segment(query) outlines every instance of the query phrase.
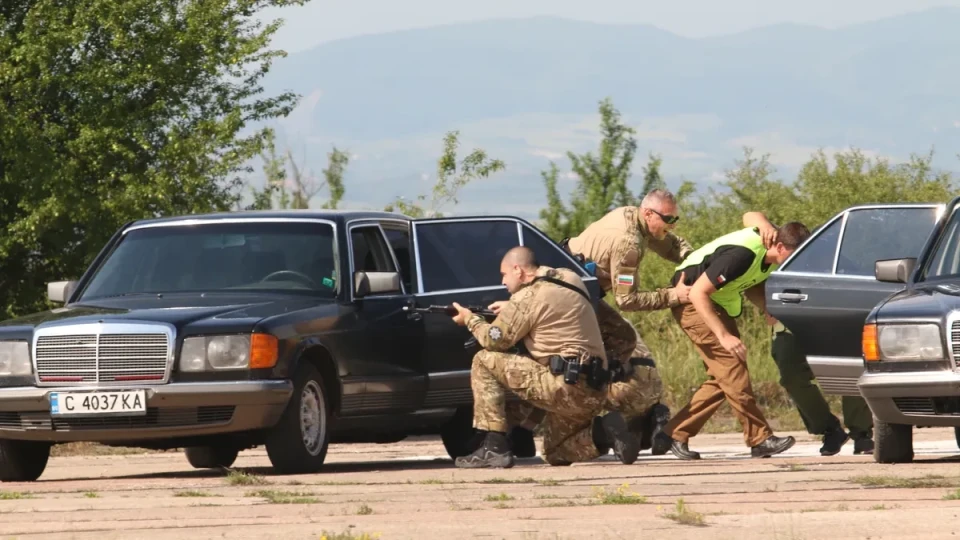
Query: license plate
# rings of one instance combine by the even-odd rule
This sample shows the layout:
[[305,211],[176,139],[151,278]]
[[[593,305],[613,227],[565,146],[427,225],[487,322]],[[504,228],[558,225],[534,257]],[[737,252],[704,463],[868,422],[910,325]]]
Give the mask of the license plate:
[[142,415],[146,414],[146,402],[144,389],[133,391],[76,392],[55,392],[50,394],[51,415]]

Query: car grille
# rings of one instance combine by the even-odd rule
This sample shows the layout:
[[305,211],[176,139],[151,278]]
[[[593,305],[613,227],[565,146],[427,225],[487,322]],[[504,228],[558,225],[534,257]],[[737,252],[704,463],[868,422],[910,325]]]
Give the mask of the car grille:
[[100,383],[163,382],[167,381],[171,338],[166,332],[110,333],[108,324],[102,326],[108,332],[47,335],[38,335],[35,343],[34,354],[38,383],[42,385],[60,385]]
[[960,368],[960,320],[952,322],[950,337],[950,347],[955,366]]

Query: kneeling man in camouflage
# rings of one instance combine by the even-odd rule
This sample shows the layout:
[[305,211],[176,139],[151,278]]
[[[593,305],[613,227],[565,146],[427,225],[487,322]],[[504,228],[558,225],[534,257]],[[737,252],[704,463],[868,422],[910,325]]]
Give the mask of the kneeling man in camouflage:
[[[501,263],[502,282],[511,294],[511,299],[490,306],[498,315],[492,323],[455,303],[458,313],[453,319],[458,324],[466,326],[483,349],[474,356],[471,372],[471,383],[474,400],[474,427],[484,434],[484,441],[476,451],[455,461],[457,468],[505,468],[514,466],[514,457],[507,440],[506,391],[512,391],[530,405],[546,412],[542,425],[543,439],[541,455],[550,465],[567,465],[605,455],[612,448],[622,463],[633,463],[639,452],[639,440],[631,434],[622,415],[617,411],[598,418],[606,402],[607,360],[596,315],[582,280],[573,271],[539,266],[532,251],[525,247],[515,247],[506,253]],[[521,340],[529,356],[506,353]]]

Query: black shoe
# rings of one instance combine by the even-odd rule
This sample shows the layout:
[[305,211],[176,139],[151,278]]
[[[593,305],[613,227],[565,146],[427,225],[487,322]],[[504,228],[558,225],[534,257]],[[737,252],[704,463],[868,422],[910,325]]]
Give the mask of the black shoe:
[[696,460],[700,459],[700,453],[690,450],[687,443],[682,443],[673,439],[660,430],[654,437],[653,443],[655,449],[666,448],[672,452],[677,458],[685,460]]
[[[603,447],[612,447],[617,458],[624,464],[631,464],[636,460],[640,450],[640,443],[638,438],[629,431],[627,424],[621,413],[615,411],[597,419],[602,430],[602,434],[600,438],[604,444],[598,444],[598,449],[604,454]],[[595,441],[598,439],[595,426]]]
[[823,438],[823,445],[820,450],[820,454],[823,456],[830,456],[838,454],[845,443],[850,439],[850,435],[846,431],[840,428],[826,432]]
[[653,417],[652,443],[651,452],[652,455],[663,455],[670,450],[670,445],[664,444],[666,442],[663,437],[657,437],[670,420],[670,410],[666,405],[660,404],[656,404],[651,412]]
[[455,466],[459,468],[509,468],[513,467],[515,459],[504,434],[500,433],[491,433],[487,432],[483,445],[472,453],[466,456],[456,458],[455,462]]
[[791,436],[784,437],[770,436],[762,443],[751,448],[751,453],[752,457],[768,457],[782,452],[792,447],[796,443],[795,439]]
[[854,454],[873,454],[875,445],[872,438],[866,437],[855,439],[854,446]]

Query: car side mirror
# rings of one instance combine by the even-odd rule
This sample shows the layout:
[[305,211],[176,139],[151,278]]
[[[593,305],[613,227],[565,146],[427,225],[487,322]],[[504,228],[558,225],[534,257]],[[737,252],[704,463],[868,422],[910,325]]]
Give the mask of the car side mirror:
[[50,301],[56,303],[66,303],[67,301],[76,289],[78,282],[76,281],[58,281],[56,282],[51,282],[47,284],[47,296]]
[[401,291],[401,280],[399,272],[356,272],[354,281],[355,285],[355,296],[362,297],[370,295],[397,292]]
[[912,274],[916,264],[916,258],[899,259],[879,260],[875,262],[875,276],[878,281],[894,283],[906,283],[909,278]]

